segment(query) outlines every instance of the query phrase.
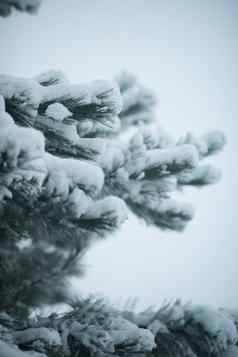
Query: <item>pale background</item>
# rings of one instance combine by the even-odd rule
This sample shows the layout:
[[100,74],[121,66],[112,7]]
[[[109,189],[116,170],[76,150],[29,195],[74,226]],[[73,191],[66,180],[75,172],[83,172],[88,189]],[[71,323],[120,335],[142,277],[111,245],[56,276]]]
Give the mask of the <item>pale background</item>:
[[116,235],[93,247],[86,257],[87,272],[86,279],[74,281],[75,290],[86,292],[97,292],[106,296],[113,302],[122,303],[128,298],[138,297],[142,305],[149,304],[160,304],[165,299],[181,298],[185,301],[237,308],[238,288],[238,203],[238,170],[237,166],[238,134],[237,114],[238,110],[238,0],[224,0],[189,1],[185,0],[130,0],[124,1],[102,0],[60,0],[44,0],[37,16],[16,13],[8,19],[0,18],[0,71],[4,73],[29,77],[50,68],[64,70],[72,81],[76,82],[101,78],[110,79],[122,69],[126,69],[137,74],[143,83],[154,89],[160,100],[157,120],[175,135],[183,134],[187,130],[201,133],[211,128],[224,130],[229,141],[225,151],[213,160],[223,171],[223,179],[219,184],[197,191],[186,191],[182,199],[194,202],[196,209],[196,217],[183,234],[167,233],[146,227],[133,216]]

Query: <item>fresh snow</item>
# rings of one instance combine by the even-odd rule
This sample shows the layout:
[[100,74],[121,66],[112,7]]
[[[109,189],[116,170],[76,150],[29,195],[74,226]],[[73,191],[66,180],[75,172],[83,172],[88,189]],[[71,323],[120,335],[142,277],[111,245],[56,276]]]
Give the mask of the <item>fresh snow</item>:
[[102,107],[101,112],[107,112],[109,107],[114,114],[118,114],[120,112],[122,104],[121,99],[120,92],[116,82],[100,80],[96,80],[91,82],[80,85],[57,84],[53,86],[45,87],[44,89],[42,102],[63,102],[70,99],[71,103],[70,110],[78,106],[93,104],[95,104]]
[[108,331],[113,340],[114,344],[117,345],[123,344],[127,345],[135,344],[135,351],[151,351],[155,345],[154,338],[153,334],[149,330],[137,327],[135,324],[119,316],[112,319],[110,326]]
[[3,357],[29,357],[29,354],[25,354],[27,353],[21,351],[16,347],[10,346],[4,342],[2,341],[0,341],[0,356]]
[[58,191],[58,195],[67,196],[69,189],[77,186],[93,196],[97,195],[101,191],[104,181],[104,175],[102,169],[92,163],[80,160],[56,157],[46,152],[45,156],[45,160],[49,174],[49,181],[47,185],[47,189],[51,194],[54,190]]
[[108,196],[104,198],[95,202],[94,203],[89,209],[84,216],[86,219],[99,218],[99,219],[103,217],[104,215],[108,219],[113,218],[111,219],[115,219],[115,225],[117,226],[121,224],[127,219],[128,215],[128,209],[124,201],[121,199],[117,197],[112,196]]
[[66,76],[62,71],[58,70],[49,70],[47,71],[42,73],[34,77],[33,79],[43,86],[53,85],[63,83],[68,83],[68,80]]
[[54,329],[43,327],[40,327],[36,328],[29,328],[25,330],[19,331],[14,332],[14,337],[17,344],[23,344],[32,342],[36,340],[42,340],[49,345],[58,346],[60,346],[62,343],[59,333]]
[[89,210],[90,206],[94,204],[91,198],[84,193],[85,192],[77,188],[74,188],[73,192],[69,195],[69,197],[67,201],[67,207],[72,217],[77,219],[79,218]]
[[172,138],[162,127],[158,126],[158,124],[154,125],[148,125],[144,127],[143,126],[140,130],[143,136],[144,144],[146,145],[147,149],[164,148],[165,148],[174,144],[174,140]]
[[112,338],[108,332],[104,330],[99,326],[91,325],[86,326],[81,324],[78,322],[74,321],[70,327],[69,332],[75,339],[81,341],[84,345],[88,347],[95,352],[99,349],[105,352],[111,353],[115,352],[114,346],[114,342]]
[[188,310],[195,322],[200,324],[205,331],[211,336],[216,337],[219,343],[222,348],[226,349],[229,344],[236,344],[238,340],[238,332],[235,325],[233,321],[229,318],[221,311],[212,309],[213,308],[202,306],[193,306]]
[[171,165],[182,169],[193,168],[197,166],[199,158],[198,153],[196,149],[193,145],[185,144],[183,145],[169,148],[161,149],[156,149],[147,151],[147,158],[146,169],[150,169],[155,167],[159,167]]
[[[18,102],[20,107],[24,107],[28,106],[35,110],[38,108],[40,102],[41,102],[42,98],[43,90],[42,92],[43,87],[39,85],[36,81],[30,79],[26,79],[14,77],[6,75],[0,75],[0,94],[6,99],[12,99]],[[31,112],[36,114],[36,111]]]
[[72,114],[63,104],[59,103],[53,103],[48,106],[45,112],[45,115],[58,121],[63,121],[63,119],[67,118],[72,116]]
[[166,325],[162,323],[162,322],[158,320],[154,320],[151,324],[148,325],[148,328],[153,334],[155,337],[158,333],[162,332],[160,333],[169,333],[169,331],[166,326]]
[[47,357],[47,355],[43,353],[41,353],[34,351],[24,351],[24,352],[18,349],[17,346],[10,346],[4,342],[2,341],[0,341],[0,356],[3,357]]

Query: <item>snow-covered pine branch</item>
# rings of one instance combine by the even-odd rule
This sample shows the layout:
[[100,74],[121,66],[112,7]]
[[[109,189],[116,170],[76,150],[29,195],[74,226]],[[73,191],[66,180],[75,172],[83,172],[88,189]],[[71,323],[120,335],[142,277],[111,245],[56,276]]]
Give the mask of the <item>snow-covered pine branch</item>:
[[[123,74],[114,81],[96,81],[84,84],[71,84],[65,75],[59,71],[49,71],[31,79],[25,79],[2,75],[0,79],[0,131],[1,174],[0,178],[1,220],[0,230],[6,247],[10,238],[13,245],[22,240],[29,239],[31,248],[23,248],[20,253],[24,258],[37,253],[45,263],[48,250],[56,257],[61,256],[58,273],[67,262],[70,255],[84,251],[93,237],[102,236],[120,226],[127,217],[127,206],[136,214],[147,222],[156,226],[181,231],[193,216],[193,209],[190,204],[177,202],[173,198],[173,193],[183,185],[203,185],[215,182],[219,176],[217,171],[211,166],[200,166],[199,162],[202,158],[215,153],[222,148],[225,142],[223,134],[216,131],[205,135],[197,139],[190,134],[176,142],[160,127],[154,124],[139,127],[131,138],[125,142],[114,136],[120,134],[121,122],[124,127],[135,126],[141,122],[129,119],[131,113],[140,117],[140,113],[154,110],[155,101],[153,95],[142,86],[134,76]],[[9,252],[7,247],[8,255],[4,254],[4,261],[15,258],[17,252]],[[51,278],[45,271],[44,285]],[[68,249],[67,255],[60,252],[61,248]],[[23,293],[14,292],[11,297],[19,296]],[[152,122],[151,118],[143,122]],[[17,259],[19,266],[22,259]]]
[[186,203],[175,202],[172,194],[184,186],[188,185],[197,186],[202,186],[217,182],[221,175],[219,170],[209,164],[203,165],[199,163],[203,158],[216,153],[223,148],[225,141],[223,133],[217,131],[206,134],[200,139],[190,141],[186,140],[177,142],[170,137],[166,131],[155,125],[139,128],[131,138],[127,144],[114,143],[110,142],[107,145],[106,155],[103,156],[101,164],[105,172],[105,182],[104,189],[123,198],[134,213],[149,223],[157,226],[161,228],[167,228],[180,231],[184,229],[188,221],[192,220],[194,211],[192,206]]
[[[0,309],[23,319],[28,315],[28,308],[47,303],[63,302],[68,300],[67,280],[70,276],[84,274],[80,258],[95,238],[105,236],[117,229],[126,220],[129,209],[147,222],[160,228],[181,231],[192,218],[194,211],[190,204],[175,201],[173,194],[185,185],[202,186],[216,182],[220,176],[219,171],[209,164],[199,164],[203,159],[221,150],[225,143],[224,135],[218,131],[210,132],[198,138],[190,134],[176,141],[163,129],[154,123],[155,96],[141,85],[135,77],[128,74],[122,74],[113,81],[95,81],[84,84],[72,84],[61,71],[49,71],[31,79],[24,79],[0,75],[0,234],[1,238],[0,291]],[[166,323],[161,310],[159,320],[154,318],[150,326],[126,319],[114,310],[97,309],[97,304],[83,301],[79,308],[74,307],[71,313],[32,326],[30,322],[16,334],[16,322],[10,330],[4,330],[4,335],[16,339],[10,343],[30,352],[39,354],[69,356],[81,353],[90,356],[144,356],[155,347],[153,356],[157,355],[154,339],[158,345],[183,346],[193,351],[193,346],[172,327],[172,316]],[[200,328],[199,316],[191,329],[199,342],[206,337],[213,347],[220,342],[207,332],[205,324]],[[126,139],[120,135],[132,125],[135,133]],[[47,337],[57,335],[61,339],[59,344],[50,344]],[[237,341],[227,336],[227,349]],[[163,326],[163,336],[159,335],[157,326]],[[203,356],[195,350],[191,356]],[[189,335],[186,329],[187,338],[193,340],[193,334]],[[175,357],[184,356],[181,351]]]
[[[1,170],[0,181],[0,211],[1,257],[2,261],[1,272],[1,304],[3,308],[9,311],[18,310],[18,302],[22,307],[44,301],[57,301],[64,298],[62,292],[65,288],[64,277],[72,273],[80,273],[76,257],[83,252],[95,235],[103,235],[114,230],[127,218],[126,207],[124,201],[117,197],[103,197],[101,192],[104,182],[104,172],[95,162],[68,157],[55,156],[46,151],[45,138],[42,132],[32,127],[26,126],[25,116],[22,117],[22,110],[18,111],[18,106],[27,112],[33,123],[37,116],[42,87],[33,81],[26,81],[26,89],[23,81],[10,79],[9,83],[2,77],[1,93],[6,97],[0,96],[0,166]],[[56,105],[51,104],[47,115],[56,115],[54,119],[58,122],[60,114],[67,114],[67,109],[60,104]],[[90,148],[88,141],[92,140],[92,147],[97,147],[100,151],[100,139],[80,139],[77,134],[78,140],[85,140]],[[6,111],[10,108],[11,114],[20,113],[15,123],[12,116]],[[14,83],[16,83],[16,89],[14,93]],[[52,105],[55,110],[52,114]],[[48,289],[53,282],[53,287]]]
[[13,348],[17,357],[23,357],[19,349],[24,350],[27,355],[34,356],[33,352],[50,356],[72,357],[70,356],[99,357],[119,356],[132,357],[142,356],[147,357],[204,357],[208,356],[221,357],[236,357],[238,349],[237,344],[238,339],[237,318],[237,312],[221,309],[216,310],[206,306],[200,306],[189,304],[182,304],[179,300],[172,304],[166,304],[158,309],[151,307],[143,311],[136,312],[132,309],[120,311],[103,300],[94,298],[89,298],[69,302],[71,311],[60,314],[52,314],[47,317],[38,317],[26,320],[24,325],[6,314],[0,314],[0,335],[2,342],[0,352]]

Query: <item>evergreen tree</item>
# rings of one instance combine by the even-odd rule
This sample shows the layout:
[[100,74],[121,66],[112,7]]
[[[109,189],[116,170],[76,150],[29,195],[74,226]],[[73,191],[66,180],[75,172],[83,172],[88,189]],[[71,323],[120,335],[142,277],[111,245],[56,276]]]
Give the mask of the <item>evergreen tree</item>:
[[[182,304],[179,300],[172,304],[166,304],[158,309],[153,306],[137,314],[130,305],[121,312],[103,300],[93,298],[72,300],[67,284],[70,276],[83,274],[82,257],[93,241],[111,235],[127,218],[129,210],[148,223],[162,229],[182,231],[193,216],[193,208],[190,204],[178,202],[173,198],[173,194],[187,185],[199,187],[215,183],[220,177],[220,171],[209,164],[202,163],[203,159],[220,151],[225,143],[224,135],[218,131],[213,131],[197,137],[190,133],[180,138],[174,139],[156,123],[156,98],[153,92],[142,85],[133,74],[123,72],[112,81],[99,80],[86,84],[71,84],[63,72],[52,70],[29,79],[0,75],[0,357],[107,357],[111,356],[144,357],[238,357],[238,315],[237,311]],[[31,13],[37,11],[40,0],[0,0],[0,16],[8,16],[13,8]],[[37,306],[66,302],[70,311],[63,313],[32,317],[31,313]]]
[[[80,259],[92,241],[110,234],[126,220],[129,209],[145,221],[162,229],[182,231],[194,214],[191,205],[178,202],[172,198],[174,192],[188,185],[201,187],[216,182],[220,177],[220,172],[212,166],[201,163],[204,158],[220,151],[225,143],[224,135],[218,131],[209,132],[199,138],[189,133],[182,138],[174,139],[155,123],[155,95],[140,84],[135,76],[124,72],[113,81],[96,81],[83,85],[71,84],[61,71],[49,71],[30,80],[2,75],[0,79],[0,170],[0,209],[1,263],[0,268],[1,290],[0,294],[2,350],[11,348],[8,343],[19,348],[31,355],[66,356],[116,356],[157,355],[163,352],[165,356],[216,356],[237,342],[237,316],[230,313],[210,310],[203,307],[189,307],[176,303],[172,306],[166,306],[156,312],[150,309],[137,315],[130,311],[120,312],[101,301],[89,299],[71,303],[66,284],[70,276],[84,273]],[[73,307],[69,313],[33,320],[28,317],[32,307],[58,302],[67,302]],[[129,128],[131,132],[126,139],[124,134]]]
[[[172,198],[172,193],[185,185],[201,186],[215,182],[220,176],[219,171],[211,166],[199,164],[203,158],[220,150],[225,142],[224,135],[216,130],[197,138],[189,134],[175,141],[163,130],[155,125],[140,125],[126,143],[118,138],[121,127],[120,122],[124,122],[123,128],[143,122],[151,122],[154,117],[152,108],[147,106],[154,105],[153,94],[150,99],[147,91],[139,85],[135,78],[127,74],[122,74],[117,81],[95,81],[85,85],[70,84],[62,72],[50,71],[30,80],[1,75],[0,80],[1,108],[0,127],[1,175],[0,179],[1,245],[1,306],[10,310],[19,306],[19,310],[45,302],[57,302],[64,298],[65,292],[63,281],[65,276],[82,272],[78,258],[85,250],[93,239],[103,237],[117,228],[125,221],[129,209],[147,222],[160,228],[181,231],[193,216],[193,209],[190,204],[178,202]],[[147,113],[147,118],[139,115],[142,120],[134,121],[135,112]],[[123,98],[126,98],[126,110],[123,109]]]

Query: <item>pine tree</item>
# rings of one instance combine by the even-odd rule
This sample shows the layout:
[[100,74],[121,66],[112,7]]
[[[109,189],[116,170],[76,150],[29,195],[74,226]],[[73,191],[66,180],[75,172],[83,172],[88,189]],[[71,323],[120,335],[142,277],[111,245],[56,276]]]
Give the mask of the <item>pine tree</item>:
[[[225,143],[224,135],[218,131],[209,132],[199,138],[189,133],[182,138],[174,139],[155,122],[156,99],[153,93],[139,83],[136,77],[127,73],[122,73],[112,81],[96,81],[83,85],[71,84],[61,71],[49,71],[30,80],[2,75],[0,79],[0,171],[0,211],[1,261],[0,270],[1,288],[0,297],[2,350],[10,348],[9,343],[32,355],[65,356],[124,356],[149,355],[151,349],[154,356],[164,350],[164,356],[216,356],[237,342],[237,315],[211,311],[204,308],[182,306],[179,302],[172,306],[166,306],[158,311],[149,310],[136,315],[131,311],[121,313],[103,302],[93,299],[72,302],[67,287],[67,277],[84,273],[80,259],[92,241],[109,235],[125,221],[129,209],[146,222],[162,229],[182,231],[194,215],[191,205],[178,202],[172,198],[174,192],[188,185],[199,187],[216,182],[220,177],[220,172],[212,166],[200,163],[203,159],[220,151]],[[72,306],[72,311],[62,315],[53,315],[45,319],[40,317],[35,321],[29,318],[30,309],[45,303],[66,302]],[[214,326],[208,323],[209,319],[214,322]]]
[[[172,195],[186,186],[200,187],[218,182],[220,171],[209,164],[203,164],[202,160],[220,151],[225,143],[224,135],[218,131],[209,132],[198,138],[190,133],[181,138],[174,139],[156,123],[156,97],[153,92],[142,85],[133,74],[123,72],[112,81],[96,81],[86,84],[71,84],[63,72],[52,70],[29,79],[0,75],[0,357],[107,357],[111,356],[142,357],[238,357],[238,311],[183,304],[179,300],[159,308],[151,307],[138,313],[133,310],[133,304],[120,311],[103,300],[92,298],[72,300],[67,284],[70,276],[83,274],[82,256],[94,241],[111,235],[127,218],[129,210],[146,222],[161,229],[182,231],[193,217],[193,208],[190,204],[177,202]],[[34,14],[40,4],[40,0],[0,0],[0,16],[9,16],[13,8]],[[68,304],[69,312],[32,317],[31,312],[38,306],[63,302]]]
[[[177,202],[172,197],[173,192],[187,185],[201,186],[215,182],[220,176],[219,171],[209,165],[199,165],[202,159],[219,151],[225,143],[224,135],[216,130],[197,138],[190,134],[174,141],[166,132],[155,125],[141,125],[141,123],[153,121],[154,98],[131,75],[123,74],[114,81],[95,81],[85,85],[70,84],[61,72],[51,71],[40,75],[33,79],[23,79],[4,76],[0,76],[1,112],[0,152],[1,162],[0,195],[2,251],[1,281],[3,288],[1,292],[1,305],[11,310],[19,305],[20,309],[43,302],[54,302],[63,300],[65,291],[62,281],[65,276],[82,271],[77,259],[94,239],[105,236],[121,225],[127,217],[128,209],[147,222],[160,228],[181,231],[193,216],[193,209],[190,204]],[[124,129],[133,125],[140,125],[126,143],[120,141],[121,121]],[[133,118],[139,111],[138,122]],[[126,109],[123,109],[123,99],[126,103]]]

